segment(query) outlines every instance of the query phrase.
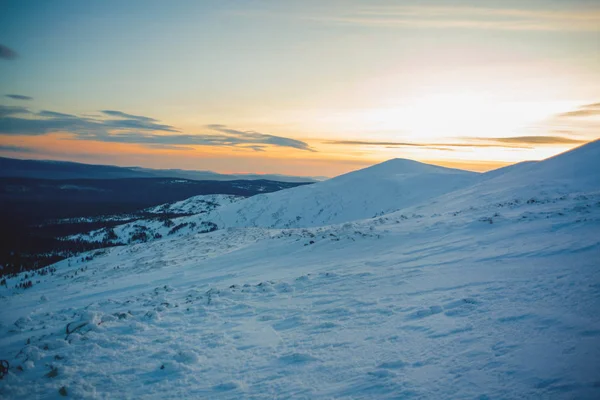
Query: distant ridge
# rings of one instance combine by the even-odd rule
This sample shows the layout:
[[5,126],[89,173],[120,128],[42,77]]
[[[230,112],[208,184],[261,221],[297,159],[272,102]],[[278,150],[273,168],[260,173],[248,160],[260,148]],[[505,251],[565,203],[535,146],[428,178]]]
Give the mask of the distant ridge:
[[136,167],[125,167],[79,163],[66,161],[38,160],[25,160],[0,157],[0,177],[15,177],[58,180],[63,179],[107,179],[130,178],[176,178],[194,180],[230,181],[237,180],[265,180],[294,183],[303,182],[313,182],[325,179],[321,177],[316,178],[291,176],[276,174],[222,174],[210,171],[202,171],[171,169],[155,169]]

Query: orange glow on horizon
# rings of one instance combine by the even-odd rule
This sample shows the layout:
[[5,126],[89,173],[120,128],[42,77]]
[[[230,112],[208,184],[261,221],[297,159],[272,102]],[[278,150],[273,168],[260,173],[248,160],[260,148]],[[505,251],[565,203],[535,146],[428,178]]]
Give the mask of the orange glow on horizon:
[[[255,173],[260,174],[275,173],[299,176],[321,176],[332,177],[394,158],[406,158],[441,166],[483,172],[509,165],[522,160],[501,160],[473,158],[452,159],[445,157],[439,159],[423,157],[409,149],[372,149],[368,146],[356,149],[343,146],[313,144],[319,151],[311,152],[273,146],[262,152],[242,147],[186,146],[176,150],[171,148],[151,147],[135,144],[79,140],[69,133],[56,133],[42,136],[13,136],[9,142],[4,138],[0,139],[0,144],[16,145],[33,149],[36,153],[3,154],[10,157],[41,159],[64,160],[94,164],[109,164],[121,166],[140,166],[149,168],[168,169],[210,170],[216,172],[228,174],[239,173]],[[576,145],[547,148],[547,157],[566,150]],[[478,155],[485,155],[486,148],[482,150]]]

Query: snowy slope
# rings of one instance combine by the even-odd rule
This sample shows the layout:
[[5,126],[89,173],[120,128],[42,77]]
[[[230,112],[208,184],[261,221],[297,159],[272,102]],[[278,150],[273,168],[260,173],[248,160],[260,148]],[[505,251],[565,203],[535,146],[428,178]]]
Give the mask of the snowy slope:
[[[157,218],[142,219],[119,225],[111,229],[99,229],[83,234],[70,235],[67,239],[74,240],[82,240],[88,242],[135,243],[151,241],[168,236],[180,236],[192,233],[202,233],[217,229],[214,224],[204,221],[203,216],[218,208],[243,200],[244,196],[220,195],[200,195],[178,202],[164,204],[141,211],[152,214],[156,214]],[[194,214],[193,216],[175,217],[161,217],[162,214]]]
[[500,208],[509,208],[522,203],[539,203],[560,202],[579,194],[585,197],[587,193],[596,193],[600,188],[600,139],[543,161],[521,163],[484,174],[479,182],[471,186],[448,193],[433,200],[428,204],[422,204],[403,211],[419,213],[424,210],[448,211],[453,212],[475,207]]
[[[256,227],[277,228],[310,227],[347,222],[377,216],[428,200],[444,193],[473,184],[480,178],[480,174],[430,165],[403,159],[394,159],[365,169],[350,173],[322,182],[244,199],[219,195],[212,201],[208,197],[198,196],[170,206],[166,205],[147,210],[151,212],[168,212],[172,210],[182,210],[186,212],[195,212],[196,215],[170,219],[166,221],[157,219],[141,220],[114,227],[113,242],[130,243],[160,239],[170,235],[183,235],[230,227]],[[97,242],[105,240],[110,236],[108,230],[97,230],[84,234],[75,235],[68,238]],[[220,205],[211,208],[213,202]]]
[[[41,281],[25,291],[11,288],[23,277],[9,279],[9,288],[0,287],[0,349],[13,368],[0,384],[0,398],[58,398],[61,387],[73,398],[237,398],[492,399],[593,399],[600,398],[600,267],[600,182],[596,179],[600,166],[592,145],[538,164],[530,177],[519,171],[498,190],[498,176],[420,205],[370,219],[305,229],[234,228],[94,252],[87,260],[66,260],[56,264],[57,273],[33,278]],[[554,170],[566,163],[571,174]],[[541,201],[512,201],[533,197]],[[562,194],[566,184],[574,192]]]
[[465,171],[440,167],[402,159],[394,159],[374,166],[311,185],[253,197],[238,203],[217,210],[208,218],[220,227],[268,227],[273,228],[312,227],[346,222],[380,215],[412,205],[424,202],[431,198],[469,185],[477,181],[479,174]]
[[209,212],[221,206],[228,205],[246,198],[242,196],[216,194],[214,195],[202,195],[196,196],[180,201],[173,203],[169,203],[147,209],[146,212],[157,214],[171,213],[176,214],[196,214]]

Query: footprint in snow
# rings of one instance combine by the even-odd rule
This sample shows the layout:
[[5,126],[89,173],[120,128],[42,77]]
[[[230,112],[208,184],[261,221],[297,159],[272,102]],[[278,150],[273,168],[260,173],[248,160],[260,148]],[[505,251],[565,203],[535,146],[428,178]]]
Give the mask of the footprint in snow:
[[410,314],[406,317],[406,319],[411,320],[420,319],[428,317],[433,315],[438,314],[443,312],[443,308],[440,306],[430,306],[429,308],[418,310]]
[[399,369],[407,367],[409,364],[401,360],[395,360],[397,361],[385,362],[383,363],[378,366],[379,369]]
[[279,362],[288,365],[294,365],[307,363],[311,362],[318,361],[318,359],[314,357],[307,354],[297,353],[291,353],[293,354],[285,355],[278,358]]

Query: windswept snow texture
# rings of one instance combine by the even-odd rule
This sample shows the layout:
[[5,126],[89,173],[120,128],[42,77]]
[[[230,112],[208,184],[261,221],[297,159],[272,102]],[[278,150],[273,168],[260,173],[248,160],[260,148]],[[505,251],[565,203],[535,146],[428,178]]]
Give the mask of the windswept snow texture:
[[25,290],[12,289],[21,277],[8,279],[8,288],[0,287],[0,349],[12,368],[0,384],[0,398],[60,398],[59,389],[74,398],[163,398],[258,399],[284,398],[325,399],[600,399],[600,183],[594,171],[600,171],[600,160],[593,151],[597,142],[560,157],[514,169],[514,179],[501,174],[474,185],[377,218],[319,227],[286,229],[234,228],[97,251],[86,258],[60,261],[55,275],[35,276],[40,282]]
[[382,215],[409,206],[425,202],[434,197],[474,183],[480,177],[476,173],[424,164],[415,161],[400,159],[394,159],[378,165],[343,175],[323,182],[264,195],[258,195],[228,207],[219,208],[209,219],[220,227],[251,227],[284,228],[312,227],[340,223]]

